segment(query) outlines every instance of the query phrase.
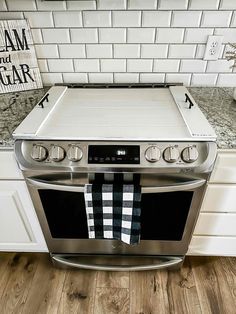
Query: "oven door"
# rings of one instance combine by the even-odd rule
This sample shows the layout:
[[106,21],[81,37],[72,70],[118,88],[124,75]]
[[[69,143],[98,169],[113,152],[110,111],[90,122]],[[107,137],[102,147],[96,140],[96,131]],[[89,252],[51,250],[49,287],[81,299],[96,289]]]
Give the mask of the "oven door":
[[142,193],[141,208],[141,240],[139,245],[132,246],[116,240],[102,239],[88,239],[88,232],[84,198],[84,185],[87,179],[83,177],[76,178],[69,174],[55,174],[27,178],[27,184],[39,219],[50,253],[59,253],[103,254],[156,255],[184,255],[187,251],[195,223],[197,219],[205,186],[206,180],[202,178],[178,176],[174,175],[159,177],[161,176],[142,175],[141,180]]

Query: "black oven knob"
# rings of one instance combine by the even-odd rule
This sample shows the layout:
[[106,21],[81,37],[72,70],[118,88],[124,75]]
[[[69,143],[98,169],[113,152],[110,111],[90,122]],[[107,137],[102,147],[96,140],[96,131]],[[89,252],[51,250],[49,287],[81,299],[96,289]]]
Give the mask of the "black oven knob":
[[179,157],[179,151],[176,147],[172,146],[171,146],[167,148],[166,148],[163,154],[164,160],[170,163],[173,163],[177,161]]
[[182,155],[183,162],[184,161],[188,163],[191,163],[197,160],[198,158],[199,153],[198,152],[197,148],[193,146],[188,146],[190,147],[187,147],[183,150],[181,155]]
[[81,160],[83,156],[83,152],[82,152],[81,148],[75,145],[72,145],[69,149],[67,153],[67,158],[71,161],[75,162]]
[[57,162],[62,161],[65,157],[65,152],[63,148],[59,146],[54,145],[52,146],[51,147],[49,152],[49,156],[50,160]]
[[36,161],[42,161],[46,159],[48,154],[47,149],[41,145],[33,145],[32,151],[31,154],[32,159]]
[[156,162],[160,159],[161,155],[160,149],[156,146],[155,145],[148,147],[146,151],[145,152],[145,157],[147,161],[152,162]]

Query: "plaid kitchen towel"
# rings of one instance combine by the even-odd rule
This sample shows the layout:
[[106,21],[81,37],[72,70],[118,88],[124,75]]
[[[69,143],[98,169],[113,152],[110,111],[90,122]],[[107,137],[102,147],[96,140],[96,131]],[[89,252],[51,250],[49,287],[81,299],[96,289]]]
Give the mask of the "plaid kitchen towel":
[[110,184],[100,184],[94,183],[85,185],[85,201],[87,217],[89,238],[102,239],[106,238],[109,239],[117,239],[129,244],[138,244],[140,240],[140,224],[141,206],[140,208],[141,200],[141,187],[137,184],[124,184],[118,183]]

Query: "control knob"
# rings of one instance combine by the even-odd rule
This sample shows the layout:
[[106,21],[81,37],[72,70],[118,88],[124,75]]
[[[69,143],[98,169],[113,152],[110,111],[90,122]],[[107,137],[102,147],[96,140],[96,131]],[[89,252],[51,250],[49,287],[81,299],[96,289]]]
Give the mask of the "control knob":
[[69,149],[67,153],[67,156],[69,160],[74,162],[78,161],[82,159],[83,153],[80,147],[73,145],[69,148]]
[[40,161],[39,162],[44,160],[48,157],[47,156],[48,153],[46,148],[40,145],[33,145],[32,151],[31,154],[32,159],[36,161]]
[[65,152],[63,148],[59,146],[54,145],[52,146],[51,147],[49,153],[50,160],[57,162],[62,161],[65,157]]
[[160,159],[161,155],[160,149],[156,146],[155,145],[148,147],[146,151],[145,152],[145,157],[147,161],[152,162],[156,162]]
[[186,147],[182,152],[182,157],[183,161],[188,162],[186,163],[191,163],[197,160],[198,158],[199,153],[198,152],[197,148],[193,146],[188,146],[190,147]]
[[172,146],[171,146],[167,148],[166,148],[163,154],[164,160],[170,163],[176,162],[178,160],[179,156],[179,151],[176,147]]

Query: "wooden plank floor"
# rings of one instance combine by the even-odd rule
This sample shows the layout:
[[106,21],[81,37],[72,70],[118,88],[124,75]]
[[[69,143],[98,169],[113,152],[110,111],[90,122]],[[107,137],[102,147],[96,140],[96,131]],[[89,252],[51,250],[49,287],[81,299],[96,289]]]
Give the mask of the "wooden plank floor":
[[236,314],[236,258],[210,257],[187,257],[181,271],[169,271],[165,270],[159,271],[127,272],[109,272],[78,270],[63,270],[52,267],[48,254],[28,253],[0,253],[0,314],[21,313],[33,314],[37,313],[60,314],[74,313],[85,314],[156,314],[168,313],[175,314],[206,314],[210,313],[217,314]]

